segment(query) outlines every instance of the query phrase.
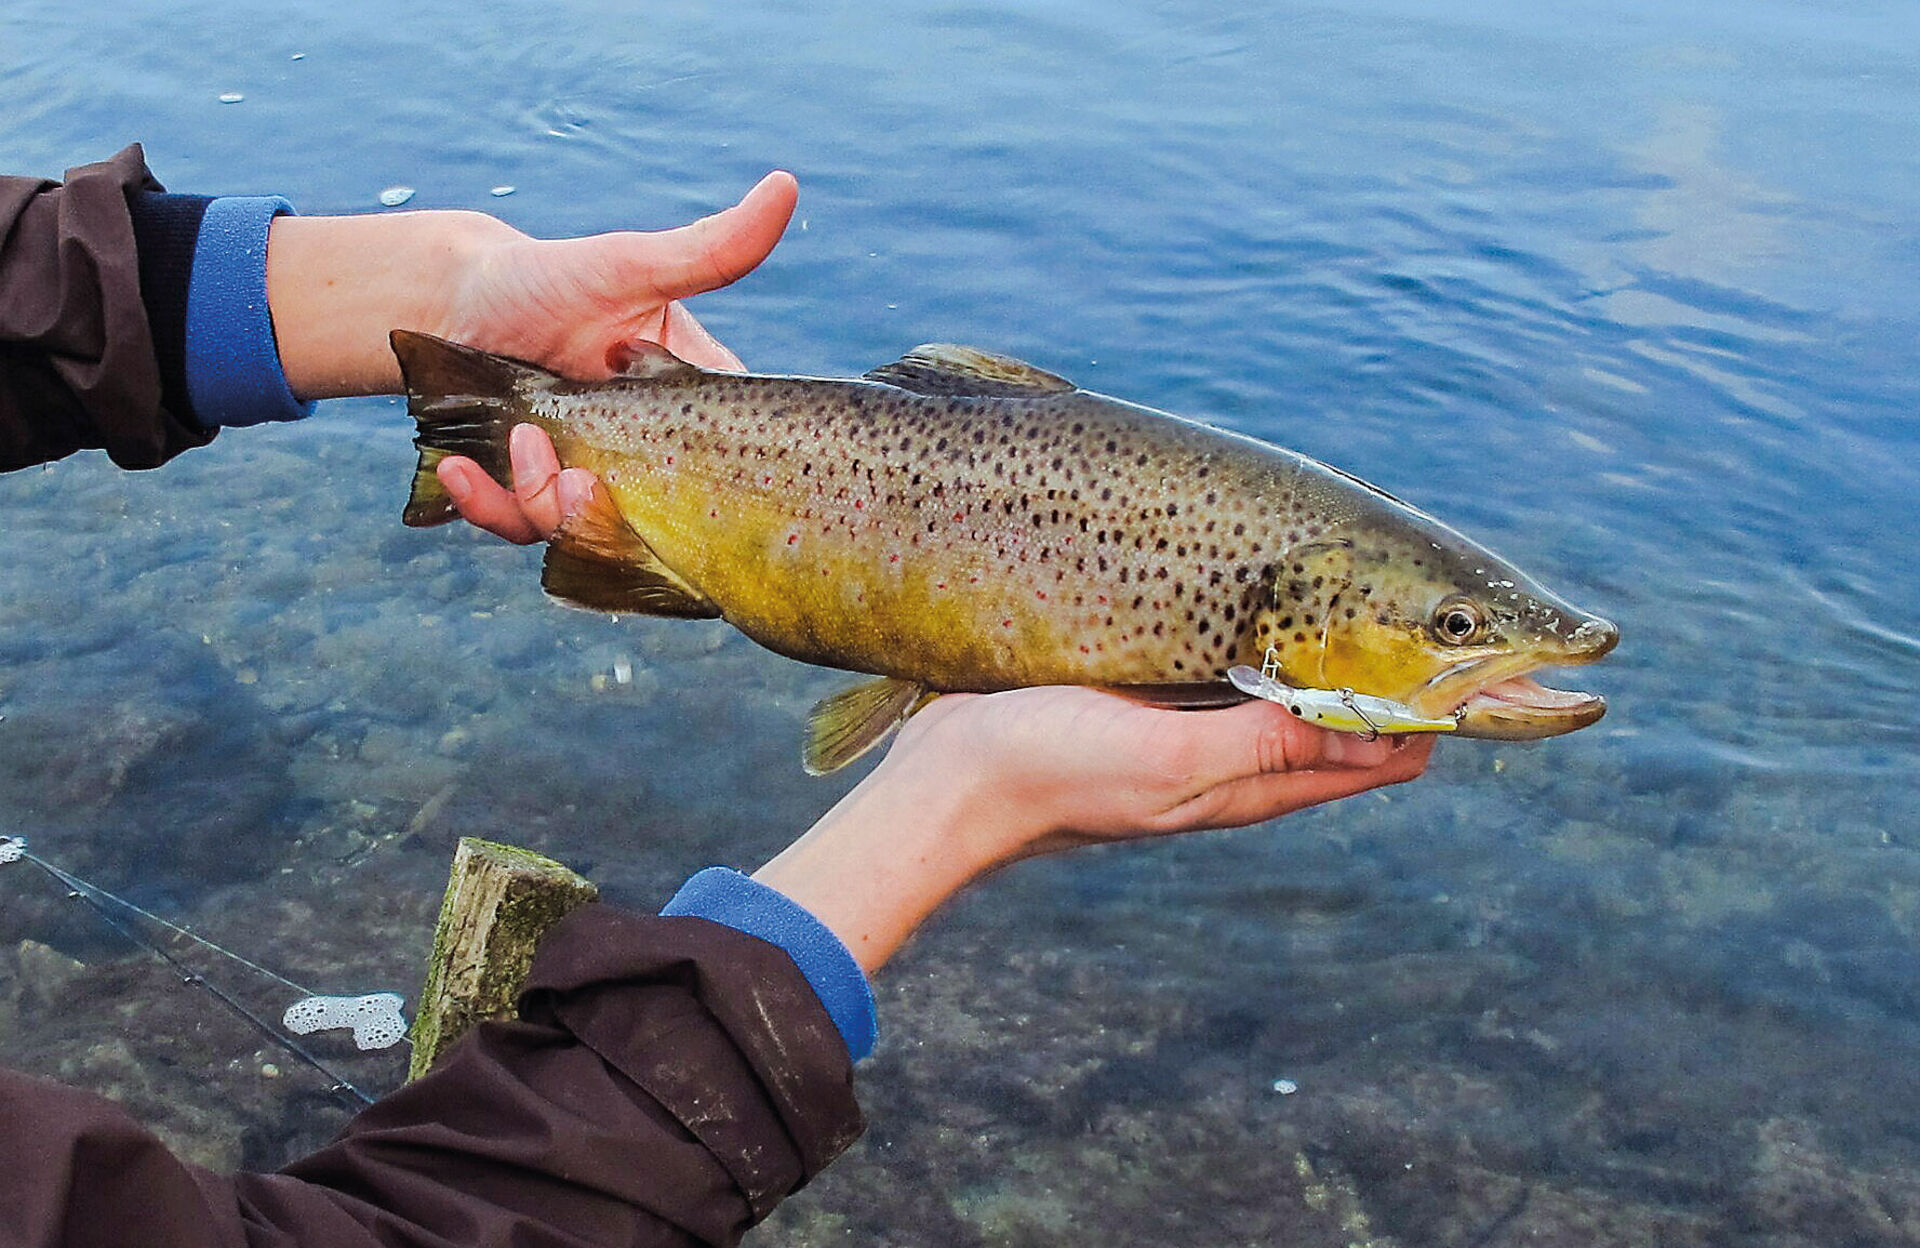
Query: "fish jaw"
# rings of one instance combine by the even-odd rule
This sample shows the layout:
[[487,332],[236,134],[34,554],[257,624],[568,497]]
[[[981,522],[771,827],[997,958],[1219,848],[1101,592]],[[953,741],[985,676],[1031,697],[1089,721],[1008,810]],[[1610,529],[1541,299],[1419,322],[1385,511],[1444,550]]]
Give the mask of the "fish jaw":
[[1501,680],[1474,693],[1455,713],[1458,724],[1456,735],[1483,739],[1506,740],[1533,740],[1566,734],[1595,723],[1606,714],[1606,702],[1603,696],[1586,692],[1561,690],[1542,685],[1530,676],[1522,675]]
[[1554,688],[1541,683],[1530,674],[1547,666],[1576,666],[1598,661],[1618,643],[1618,631],[1610,622],[1590,616],[1561,643],[1549,648],[1482,658],[1457,664],[1433,678],[1412,704],[1428,715],[1452,715],[1458,723],[1457,735],[1482,739],[1533,740],[1566,734],[1596,723],[1606,712],[1606,700],[1598,694]]

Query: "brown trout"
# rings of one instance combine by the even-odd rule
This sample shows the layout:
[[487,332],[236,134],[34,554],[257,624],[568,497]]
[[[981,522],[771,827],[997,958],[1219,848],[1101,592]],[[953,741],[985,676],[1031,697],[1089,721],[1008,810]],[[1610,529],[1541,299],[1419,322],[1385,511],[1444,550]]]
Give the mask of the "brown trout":
[[1597,660],[1616,644],[1615,626],[1563,602],[1488,550],[1363,480],[1275,445],[1090,392],[1028,364],[959,346],[928,345],[854,380],[708,372],[656,347],[641,347],[622,376],[593,385],[417,333],[394,331],[421,453],[405,523],[431,526],[457,514],[433,469],[446,454],[467,454],[508,485],[507,432],[523,421],[547,430],[564,465],[588,468],[606,484],[602,503],[570,518],[548,546],[542,585],[557,598],[597,610],[725,620],[762,646],[797,660],[881,677],[821,702],[810,720],[803,762],[817,774],[845,764],[884,738],[933,694],[1064,683],[1104,686],[1167,705],[1224,705],[1243,699],[1225,677],[1235,664],[1263,665],[1289,686],[1370,694],[1458,724],[1458,735],[1524,740],[1570,732],[1602,717],[1602,697],[1545,688],[1529,672]]

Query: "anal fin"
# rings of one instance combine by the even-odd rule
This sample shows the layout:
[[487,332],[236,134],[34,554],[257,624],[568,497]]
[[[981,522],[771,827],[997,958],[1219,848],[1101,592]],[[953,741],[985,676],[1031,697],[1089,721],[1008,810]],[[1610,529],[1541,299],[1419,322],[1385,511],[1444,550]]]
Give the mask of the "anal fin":
[[542,584],[547,593],[568,602],[596,610],[637,613],[676,618],[714,618],[721,614],[719,608],[666,566],[627,521],[604,488],[596,488],[582,506],[567,518],[551,539],[544,561]]
[[809,774],[824,775],[847,765],[884,740],[887,736],[931,698],[924,686],[917,683],[891,678],[882,678],[857,685],[820,701],[810,711],[803,750],[803,765]]

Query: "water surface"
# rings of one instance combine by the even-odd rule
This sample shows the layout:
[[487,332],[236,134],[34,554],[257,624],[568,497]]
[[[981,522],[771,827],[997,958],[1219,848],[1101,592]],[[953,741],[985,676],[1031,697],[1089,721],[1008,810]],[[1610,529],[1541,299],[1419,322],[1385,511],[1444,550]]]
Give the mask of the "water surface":
[[[762,1235],[796,1243],[1892,1244],[1920,1242],[1920,844],[1913,765],[1920,729],[1920,560],[1914,559],[1920,174],[1920,17],[1896,3],[1336,4],[1227,14],[1201,3],[829,7],[591,4],[242,5],[16,1],[0,17],[0,167],[51,174],[138,138],[174,190],[285,193],[305,212],[376,211],[383,187],[416,187],[411,207],[481,207],[538,234],[671,225],[728,202],[771,166],[801,177],[797,223],[765,269],[697,310],[752,366],[851,375],[934,338],[1015,354],[1091,387],[1264,436],[1331,461],[1432,510],[1623,628],[1621,649],[1582,677],[1614,705],[1596,729],[1532,747],[1446,742],[1427,781],[1263,828],[1022,866],[943,914],[880,984],[883,1041],[860,1075],[871,1134]],[[331,403],[304,425],[232,434],[154,474],[122,474],[92,455],[0,481],[0,816],[54,859],[329,987],[412,986],[452,838],[470,831],[545,848],[647,906],[702,864],[754,865],[823,811],[848,781],[804,778],[795,745],[807,704],[842,680],[772,657],[718,625],[605,619],[543,600],[532,555],[468,534],[397,525],[412,453],[397,403]],[[12,1062],[114,1092],[209,1161],[273,1165],[342,1120],[303,1074],[261,1077],[258,1043],[120,952],[33,880],[0,879],[0,1029]],[[88,963],[55,973],[30,938]]]

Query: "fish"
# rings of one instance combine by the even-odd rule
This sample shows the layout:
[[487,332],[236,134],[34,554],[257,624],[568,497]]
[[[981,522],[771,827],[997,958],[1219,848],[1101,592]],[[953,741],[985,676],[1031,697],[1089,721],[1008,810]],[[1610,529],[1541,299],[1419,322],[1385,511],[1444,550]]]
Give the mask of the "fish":
[[1501,557],[1389,493],[1333,466],[1268,442],[1090,391],[1036,366],[973,348],[931,343],[853,379],[712,371],[640,342],[612,380],[589,383],[422,333],[394,330],[390,341],[402,368],[420,456],[403,522],[426,527],[458,515],[434,468],[448,454],[466,455],[509,486],[508,431],[524,421],[548,432],[562,464],[590,469],[606,487],[563,523],[544,553],[543,588],[582,608],[677,618],[719,618],[781,656],[874,678],[823,700],[808,717],[802,765],[820,775],[857,759],[938,694],[1057,684],[1100,686],[1161,706],[1210,707],[1245,700],[1228,675],[1237,665],[1262,669],[1283,685],[1387,699],[1410,717],[1451,721],[1455,736],[1518,740],[1552,737],[1596,723],[1607,709],[1603,696],[1541,685],[1539,669],[1593,663],[1616,646],[1616,626],[1555,596]]

